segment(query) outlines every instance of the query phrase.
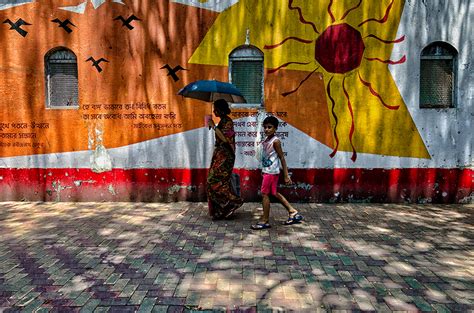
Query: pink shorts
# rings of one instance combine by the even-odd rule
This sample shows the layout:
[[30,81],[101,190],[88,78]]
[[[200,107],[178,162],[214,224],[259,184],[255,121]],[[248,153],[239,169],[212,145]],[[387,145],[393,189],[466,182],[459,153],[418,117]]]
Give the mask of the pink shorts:
[[277,192],[277,188],[279,176],[279,174],[267,174],[263,173],[263,179],[261,189],[261,193],[264,194],[275,195]]

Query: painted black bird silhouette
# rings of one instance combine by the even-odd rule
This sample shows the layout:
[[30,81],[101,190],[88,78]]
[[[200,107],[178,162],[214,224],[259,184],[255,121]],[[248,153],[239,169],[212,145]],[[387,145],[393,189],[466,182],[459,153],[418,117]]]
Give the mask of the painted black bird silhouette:
[[171,76],[175,82],[179,80],[179,77],[175,74],[180,70],[188,70],[184,68],[183,68],[179,65],[178,65],[173,68],[171,68],[171,66],[167,64],[166,64],[160,68],[163,69],[167,69],[168,71],[168,72],[167,76]]
[[10,29],[11,30],[15,30],[21,35],[25,38],[28,32],[20,28],[23,25],[33,25],[29,23],[28,23],[22,19],[20,17],[14,24],[10,19],[6,19],[3,23],[7,23],[11,26]]
[[126,19],[126,21],[122,16],[118,16],[113,20],[118,20],[122,21],[122,26],[124,26],[128,28],[130,30],[134,29],[134,28],[130,23],[135,20],[141,21],[142,20],[138,18],[133,14]]
[[67,25],[71,25],[75,27],[77,27],[68,19],[64,19],[66,20],[62,21],[57,18],[50,21],[60,24],[58,26],[58,27],[62,27],[67,33],[71,33],[72,31],[72,29]]
[[96,60],[92,57],[91,57],[87,59],[86,62],[88,61],[92,61],[92,65],[96,68],[99,73],[103,70],[102,69],[99,65],[102,61],[106,62],[110,62],[104,58],[99,58],[101,59]]

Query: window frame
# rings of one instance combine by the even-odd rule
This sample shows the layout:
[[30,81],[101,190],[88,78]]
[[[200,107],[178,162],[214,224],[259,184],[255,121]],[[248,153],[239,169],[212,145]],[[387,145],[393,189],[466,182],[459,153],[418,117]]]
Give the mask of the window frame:
[[[420,64],[419,71],[420,69],[419,82],[419,109],[435,109],[439,110],[446,109],[452,109],[457,107],[457,92],[458,94],[457,85],[458,75],[457,71],[458,67],[458,51],[450,44],[446,42],[442,41],[435,41],[430,43],[423,48],[420,53]],[[422,69],[422,60],[452,60],[452,66],[451,71],[453,78],[452,77],[451,96],[451,105],[433,105],[422,103],[421,94],[421,83],[422,79],[421,75]],[[430,54],[429,49],[438,48],[442,48],[443,52],[447,52],[450,54],[442,54],[438,55],[434,54]]]
[[[44,65],[45,87],[45,104],[46,109],[51,109],[55,110],[60,109],[76,109],[76,110],[80,108],[79,97],[79,71],[77,59],[77,55],[70,49],[66,47],[61,46],[53,48],[46,53],[44,57]],[[61,62],[56,61],[55,63],[73,63],[76,65],[77,77],[77,105],[51,105],[51,73],[50,64],[51,56],[61,51],[65,51],[69,53],[74,56],[74,60],[61,60]]]
[[237,108],[264,108],[264,86],[265,76],[264,57],[264,53],[257,47],[253,45],[249,44],[244,44],[235,48],[229,53],[228,60],[228,79],[231,84],[232,82],[232,66],[234,62],[243,62],[247,61],[252,62],[261,62],[262,68],[262,79],[260,83],[261,85],[261,99],[259,103],[232,103],[230,107]]

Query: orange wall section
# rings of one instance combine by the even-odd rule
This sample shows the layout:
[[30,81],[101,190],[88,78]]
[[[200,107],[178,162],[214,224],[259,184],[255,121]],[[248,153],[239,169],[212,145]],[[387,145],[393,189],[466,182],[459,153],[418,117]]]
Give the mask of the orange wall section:
[[[208,78],[227,80],[227,68],[206,66],[205,72],[201,65],[188,65],[187,61],[216,17],[218,13],[161,1],[143,1],[138,4],[128,0],[124,6],[109,2],[94,11],[90,2],[84,15],[59,9],[57,1],[40,1],[35,3],[0,11],[0,19],[16,21],[19,17],[31,24],[22,26],[28,33],[25,38],[4,24],[0,29],[0,41],[3,47],[0,51],[0,89],[2,122],[10,126],[2,132],[17,132],[34,133],[35,138],[29,142],[36,144],[30,147],[0,146],[0,156],[12,156],[85,150],[89,148],[91,134],[98,129],[102,134],[101,142],[108,148],[118,147],[196,128],[202,126],[202,118],[191,118],[208,113],[210,104],[198,101],[188,100],[176,95],[179,89],[192,80],[201,79],[204,71]],[[48,51],[57,47],[65,47],[73,51],[77,56],[80,109],[46,109],[44,58]],[[159,69],[167,63],[172,67],[180,65],[188,70],[178,72],[180,80],[174,82],[165,69]],[[113,18],[120,15],[126,18],[132,14],[142,19],[131,23],[135,29],[129,30]],[[68,19],[76,26],[70,34],[50,21],[55,18]],[[106,113],[137,114],[137,119],[103,119]],[[102,72],[98,72],[91,63],[86,61],[89,57],[107,59],[110,63],[101,63]],[[155,120],[140,119],[139,114],[161,114],[162,118]],[[107,109],[104,104],[122,104],[122,109]],[[47,128],[33,128],[32,123],[47,123]],[[147,122],[150,128],[136,128],[140,122]],[[27,128],[12,128],[18,123],[27,123]],[[27,142],[18,138],[11,140],[1,139],[5,142]],[[91,119],[92,113],[101,115],[102,119]],[[170,114],[175,119],[164,119],[163,115]],[[61,6],[73,4],[61,2]],[[159,124],[172,125],[163,128]],[[138,109],[131,105],[139,104]]]

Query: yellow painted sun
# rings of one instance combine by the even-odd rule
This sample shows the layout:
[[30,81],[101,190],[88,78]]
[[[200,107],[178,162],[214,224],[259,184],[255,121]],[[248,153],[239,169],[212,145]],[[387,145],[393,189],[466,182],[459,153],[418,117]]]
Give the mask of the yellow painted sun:
[[[405,62],[407,56],[403,55],[390,59],[394,45],[404,41],[404,35],[396,37],[404,0],[381,0],[376,2],[367,0],[335,0],[313,1],[301,0],[261,1],[243,0],[220,15],[189,61],[193,63],[227,66],[228,54],[236,47],[242,44],[246,28],[250,29],[252,43],[265,52],[266,78],[287,70],[309,72],[301,80],[291,82],[281,81],[281,90],[264,92],[280,92],[280,101],[287,106],[293,105],[302,85],[310,83],[312,74],[317,73],[323,77],[325,94],[321,95],[327,103],[333,141],[331,158],[339,151],[351,151],[353,162],[357,157],[357,152],[364,153],[423,158],[430,157],[388,68]],[[309,123],[304,118],[293,123]],[[310,103],[297,103],[298,106],[310,106]]]

